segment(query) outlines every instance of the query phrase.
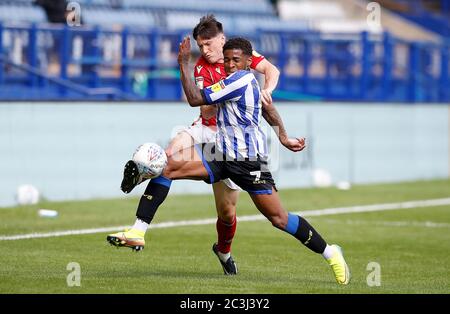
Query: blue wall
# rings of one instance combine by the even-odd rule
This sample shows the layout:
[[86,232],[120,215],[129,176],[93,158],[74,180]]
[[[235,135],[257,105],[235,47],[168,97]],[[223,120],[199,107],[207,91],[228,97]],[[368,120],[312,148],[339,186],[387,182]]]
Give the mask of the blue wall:
[[[174,131],[174,126],[182,127],[190,124],[197,116],[197,111],[182,103],[0,103],[0,206],[14,205],[14,198],[17,187],[22,184],[34,184],[48,200],[55,200],[124,197],[119,188],[122,177],[123,166],[140,143],[155,142],[165,147]],[[343,180],[359,183],[384,182],[449,177],[449,107],[444,105],[335,104],[329,103],[279,103],[277,106],[291,136],[306,136],[310,146],[303,152],[295,154],[277,146],[276,138],[271,138],[273,174],[279,187],[302,187],[312,185],[312,168],[325,168],[331,173],[334,183]],[[173,193],[203,193],[212,191],[209,186],[201,182],[181,181],[173,183]],[[140,195],[145,188],[144,184],[133,191],[132,195]]]

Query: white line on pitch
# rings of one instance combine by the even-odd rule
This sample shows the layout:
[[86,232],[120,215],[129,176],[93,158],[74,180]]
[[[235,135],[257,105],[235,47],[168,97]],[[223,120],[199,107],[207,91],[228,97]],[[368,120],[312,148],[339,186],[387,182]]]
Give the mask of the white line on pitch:
[[[341,214],[352,213],[357,213],[392,210],[417,208],[424,207],[430,207],[450,205],[450,198],[444,198],[440,199],[420,200],[395,203],[376,204],[370,205],[364,205],[348,207],[343,207],[304,211],[295,213],[307,217]],[[39,238],[58,237],[62,236],[90,234],[116,231],[128,228],[130,226],[117,226],[111,227],[85,229],[60,231],[44,233],[36,233],[6,236],[0,236],[0,241],[9,240],[17,240]],[[163,228],[186,226],[216,224],[216,218],[211,218],[209,219],[204,219],[166,222],[158,223],[150,225],[150,229]],[[260,214],[258,215],[253,215],[237,217],[238,221],[252,221],[265,220],[266,218]]]
[[376,226],[399,227],[413,227],[434,228],[450,228],[450,223],[442,223],[430,221],[384,221],[362,220],[354,220],[352,219],[346,220],[328,219],[324,219],[320,221],[322,222],[331,224],[336,223],[352,225],[367,225]]

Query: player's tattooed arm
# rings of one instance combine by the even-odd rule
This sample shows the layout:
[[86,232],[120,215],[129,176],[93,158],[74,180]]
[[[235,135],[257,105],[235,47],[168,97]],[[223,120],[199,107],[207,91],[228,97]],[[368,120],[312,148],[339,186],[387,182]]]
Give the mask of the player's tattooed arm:
[[283,146],[284,146],[290,150],[295,152],[302,151],[306,146],[305,142],[305,138],[289,138],[285,129],[282,119],[274,105],[270,104],[265,106],[262,114],[265,120],[271,125],[278,137]]
[[287,133],[285,129],[284,124],[281,117],[276,109],[273,105],[268,105],[270,106],[264,106],[265,111],[263,109],[262,114],[265,120],[271,125],[278,137],[281,143],[283,143],[288,137]]
[[187,35],[180,44],[179,49],[178,58],[178,62],[180,66],[180,73],[182,85],[187,99],[188,103],[193,107],[204,105],[205,102],[202,96],[200,89],[196,85],[192,79],[189,70],[189,64],[191,49],[190,39]]

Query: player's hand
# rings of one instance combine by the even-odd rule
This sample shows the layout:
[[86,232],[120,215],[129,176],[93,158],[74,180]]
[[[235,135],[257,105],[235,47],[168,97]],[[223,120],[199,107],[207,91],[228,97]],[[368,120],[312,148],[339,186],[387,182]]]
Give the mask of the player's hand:
[[186,36],[182,41],[179,46],[178,61],[179,65],[183,64],[185,65],[189,63],[190,58],[191,54],[191,48],[190,37],[188,36]]
[[264,106],[268,106],[272,104],[272,95],[271,97],[272,92],[266,89],[262,89],[264,90],[261,90],[261,99],[262,103]]
[[299,152],[303,150],[306,146],[306,142],[305,138],[301,137],[303,138],[288,138],[282,142],[283,145],[290,150],[294,152]]

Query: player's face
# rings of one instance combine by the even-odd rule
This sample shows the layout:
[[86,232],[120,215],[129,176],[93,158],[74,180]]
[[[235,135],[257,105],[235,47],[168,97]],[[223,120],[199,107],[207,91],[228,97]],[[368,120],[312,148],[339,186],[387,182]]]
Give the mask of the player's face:
[[197,44],[202,55],[208,62],[212,64],[221,61],[223,57],[222,49],[225,42],[225,35],[221,33],[216,36],[211,38],[203,38],[200,36],[197,37]]
[[239,70],[244,70],[248,69],[251,63],[251,56],[248,56],[243,53],[241,49],[228,49],[223,52],[224,56],[224,66],[225,70],[228,75],[235,72]]

